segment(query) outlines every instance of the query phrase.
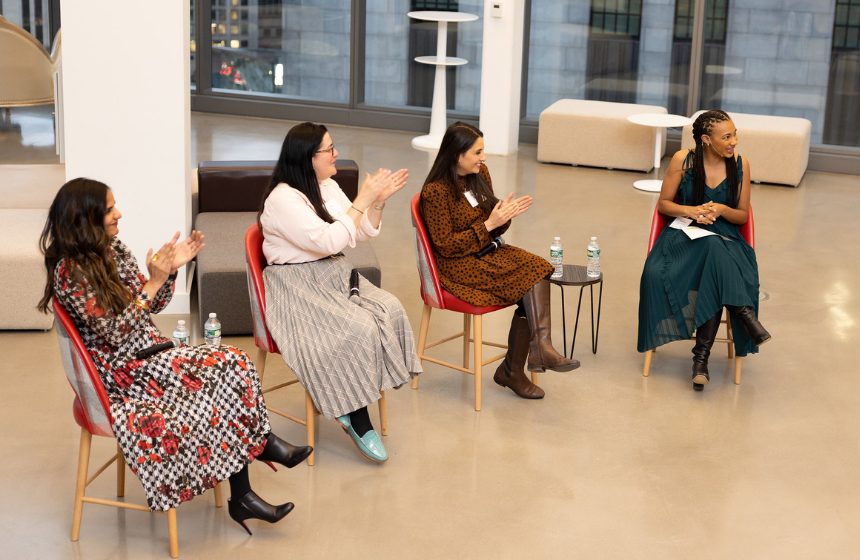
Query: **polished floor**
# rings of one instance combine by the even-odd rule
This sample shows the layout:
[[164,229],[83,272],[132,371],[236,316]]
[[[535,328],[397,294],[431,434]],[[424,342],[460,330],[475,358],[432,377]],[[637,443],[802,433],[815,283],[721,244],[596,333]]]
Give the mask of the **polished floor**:
[[[206,494],[178,509],[180,557],[205,559],[282,558],[429,559],[433,558],[722,559],[860,559],[860,376],[849,349],[857,344],[860,313],[860,230],[853,226],[860,201],[860,180],[855,176],[808,172],[798,189],[754,184],[752,193],[762,294],[761,319],[774,337],[758,355],[744,359],[741,385],[735,385],[724,347],[716,346],[711,362],[712,381],[702,393],[691,390],[691,343],[675,342],[657,351],[648,378],[642,376],[643,355],[636,352],[638,288],[656,195],[635,191],[631,185],[644,174],[536,163],[536,146],[523,145],[516,156],[488,158],[497,194],[529,194],[536,199],[531,210],[515,221],[506,240],[544,256],[554,235],[564,242],[566,262],[582,264],[589,236],[599,237],[605,281],[598,352],[589,352],[589,306],[584,302],[576,353],[583,366],[572,373],[543,373],[538,380],[548,395],[542,401],[524,401],[491,382],[494,365],[484,367],[483,411],[474,412],[472,378],[428,363],[418,389],[403,388],[388,395],[389,434],[384,440],[392,459],[380,466],[363,458],[333,421],[318,420],[317,464],[274,473],[263,465],[251,465],[252,486],[271,502],[293,501],[297,508],[277,526],[251,522],[251,538]],[[52,559],[169,558],[165,517],[86,504],[79,542],[69,541],[79,434],[71,414],[72,393],[63,374],[55,332],[0,332],[0,449],[0,536],[2,557]],[[361,169],[409,167],[409,184],[386,208],[381,235],[372,242],[383,268],[383,286],[402,301],[417,332],[422,311],[407,203],[429,170],[429,156],[410,147],[411,134],[332,126],[330,131],[342,158],[356,159]],[[192,160],[275,159],[289,122],[202,114],[192,114]],[[4,191],[4,164],[58,163],[46,142],[50,113],[12,111],[12,128],[0,129],[0,202],[11,204],[26,193]],[[486,338],[503,341],[512,312],[505,310],[485,317]],[[435,311],[430,336],[438,338],[461,325],[460,315]],[[303,442],[304,428],[275,416],[274,430],[292,442]],[[91,494],[111,500],[116,490],[111,473],[91,485]],[[278,407],[302,411],[302,396],[297,392],[269,399]],[[101,437],[94,442],[93,466],[112,452],[115,443]],[[267,368],[267,385],[290,374],[275,355]],[[560,349],[562,336],[559,290],[554,288],[554,339]],[[451,343],[435,352],[441,358],[458,361],[459,344]],[[141,500],[141,488],[129,473],[126,500]],[[567,288],[568,322],[576,310],[576,291]],[[253,338],[239,337],[228,341],[253,353]],[[156,318],[163,330],[173,329],[177,316]]]

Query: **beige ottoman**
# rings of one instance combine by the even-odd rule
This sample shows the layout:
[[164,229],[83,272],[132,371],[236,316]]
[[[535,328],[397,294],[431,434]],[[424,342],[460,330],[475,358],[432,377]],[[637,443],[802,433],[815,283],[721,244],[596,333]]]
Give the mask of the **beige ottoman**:
[[47,277],[44,265],[44,259],[38,247],[39,238],[47,217],[48,210],[24,209],[0,209],[0,238],[4,247],[0,254],[0,330],[13,329],[31,329],[50,330],[53,324],[53,314],[44,315],[35,308],[43,296]]
[[[742,157],[749,160],[752,181],[798,186],[808,165],[811,123],[808,119],[774,116],[737,113],[731,112],[730,115],[738,131],[738,144],[737,151]],[[682,149],[694,148],[692,125],[684,127],[682,135]],[[692,116],[694,120],[705,111],[700,111]]]
[[[635,124],[628,121],[627,116],[642,113],[667,113],[666,108],[656,106],[595,101],[562,99],[554,103],[540,114],[537,159],[541,162],[561,163],[642,171],[647,172],[653,169],[655,146],[655,133],[653,128]],[[663,135],[661,150],[665,151],[665,135]]]

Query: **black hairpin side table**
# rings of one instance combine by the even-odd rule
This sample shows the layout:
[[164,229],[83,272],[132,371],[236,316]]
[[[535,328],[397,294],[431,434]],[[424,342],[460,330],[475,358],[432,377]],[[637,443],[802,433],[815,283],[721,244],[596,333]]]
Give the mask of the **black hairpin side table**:
[[[566,323],[564,297],[564,286],[580,287],[579,301],[577,309],[577,313],[572,342],[568,359],[573,357],[582,299],[583,290],[587,285],[590,289],[591,302],[592,352],[596,354],[598,342],[600,318],[600,313],[602,302],[603,272],[597,277],[588,277],[586,266],[579,265],[563,264],[563,276],[559,278],[550,278],[550,282],[559,286],[561,291],[563,320],[564,349],[566,350]],[[595,329],[593,293],[593,285],[600,283],[597,316],[597,324]]]

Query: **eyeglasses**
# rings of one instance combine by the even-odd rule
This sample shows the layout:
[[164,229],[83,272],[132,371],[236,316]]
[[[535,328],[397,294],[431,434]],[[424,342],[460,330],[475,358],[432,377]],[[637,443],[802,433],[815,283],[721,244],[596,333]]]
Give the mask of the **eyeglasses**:
[[317,151],[316,153],[323,153],[327,152],[331,154],[333,156],[335,149],[335,147],[333,143],[332,146],[330,148],[322,150]]

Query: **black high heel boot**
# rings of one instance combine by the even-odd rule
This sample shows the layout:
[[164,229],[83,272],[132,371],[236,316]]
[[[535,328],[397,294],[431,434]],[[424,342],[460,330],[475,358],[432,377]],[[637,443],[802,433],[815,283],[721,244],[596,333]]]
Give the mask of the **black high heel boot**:
[[757,347],[760,346],[772,338],[768,332],[757,319],[755,312],[751,307],[746,306],[742,307],[732,306],[727,306],[727,308],[736,314],[740,320],[745,330]]
[[294,446],[278,437],[272,433],[269,433],[263,452],[256,458],[268,464],[273,470],[277,470],[271,463],[273,462],[292,468],[304,461],[313,451],[312,446]]
[[697,328],[696,333],[696,343],[693,349],[693,361],[692,374],[693,386],[695,390],[701,391],[709,381],[708,360],[720,323],[722,312],[722,308],[715,315]]
[[294,509],[294,504],[291,502],[278,506],[274,506],[264,501],[252,491],[250,491],[239,499],[234,501],[232,498],[228,500],[228,511],[231,518],[238,523],[251,535],[253,534],[244,522],[249,519],[259,519],[270,523],[274,523],[280,520],[288,514]]

